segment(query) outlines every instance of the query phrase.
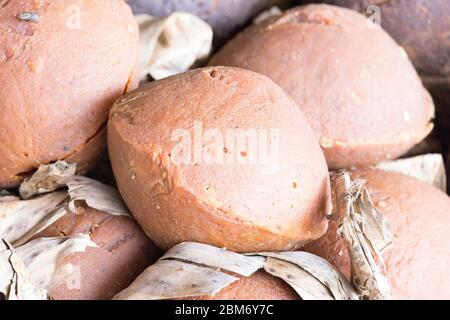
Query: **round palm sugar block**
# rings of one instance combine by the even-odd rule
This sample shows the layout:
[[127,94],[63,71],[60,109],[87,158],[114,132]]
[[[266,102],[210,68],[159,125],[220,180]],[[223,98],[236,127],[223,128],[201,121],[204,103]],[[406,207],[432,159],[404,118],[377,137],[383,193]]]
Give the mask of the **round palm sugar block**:
[[266,75],[283,88],[294,100],[305,115],[322,147],[329,167],[334,169],[368,165],[400,156],[424,138],[432,129],[431,121],[434,115],[434,105],[404,50],[383,30],[355,11],[330,5],[308,5],[292,9],[248,28],[238,35],[213,57],[210,64],[239,67]]
[[295,249],[322,235],[327,229],[326,215],[330,210],[330,193],[329,178],[325,160],[318,144],[302,113],[291,99],[276,85],[266,77],[246,70],[222,67],[212,67],[191,71],[148,84],[118,100],[111,110],[108,126],[108,143],[111,162],[119,189],[127,205],[150,238],[163,249],[168,249],[181,242],[191,241],[209,244],[239,252],[274,251]]
[[78,172],[85,172],[95,164],[106,150],[106,125],[109,109],[117,97],[136,86],[138,78],[136,67],[138,63],[138,28],[129,7],[121,0],[77,1],[73,0],[47,1],[2,1],[0,8],[0,104],[0,188],[15,187],[41,164],[46,164],[60,159],[78,163]]
[[[448,249],[449,238],[448,227],[450,223],[450,200],[448,196],[439,190],[414,178],[395,173],[378,170],[359,170],[351,173],[353,179],[361,179],[366,185],[375,206],[388,220],[394,230],[394,239],[391,248],[382,253],[386,269],[387,279],[390,285],[393,297],[397,299],[450,299],[450,275],[447,270],[450,263],[450,253]],[[304,249],[328,260],[340,271],[349,278],[350,274],[350,261],[345,242],[338,235],[336,222],[330,222],[329,230],[324,237],[307,245]]]
[[36,237],[44,237],[75,236],[81,234],[88,234],[97,247],[89,247],[83,252],[79,252],[63,258],[57,262],[57,268],[64,270],[65,266],[69,266],[74,270],[74,278],[51,289],[49,294],[52,299],[59,300],[103,300],[110,299],[116,294],[130,285],[141,272],[158,258],[160,254],[159,250],[145,234],[133,218],[125,216],[117,216],[90,208],[78,208],[76,213],[68,213],[43,231]]

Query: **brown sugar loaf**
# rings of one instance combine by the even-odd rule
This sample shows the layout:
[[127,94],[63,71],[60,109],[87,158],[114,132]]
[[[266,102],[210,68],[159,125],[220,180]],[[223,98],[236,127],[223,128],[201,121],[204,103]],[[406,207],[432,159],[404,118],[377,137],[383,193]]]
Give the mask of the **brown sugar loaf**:
[[[448,227],[450,223],[450,200],[447,195],[431,186],[413,178],[396,173],[386,172],[379,170],[363,170],[352,172],[353,179],[363,179],[377,209],[385,215],[393,228],[394,232],[394,239],[392,248],[383,253],[383,258],[386,265],[387,278],[392,290],[393,297],[397,299],[450,299],[450,274],[448,270],[450,263],[449,238]],[[337,236],[337,223],[330,222],[329,230],[325,236],[318,240],[307,245],[305,249],[328,260],[340,270],[345,276],[350,277],[350,267],[349,258],[344,241]]]
[[43,1],[24,0],[20,1],[2,1],[0,5],[0,84],[0,188],[16,187],[25,177],[41,164],[45,164],[57,160],[76,161],[79,165],[79,173],[88,170],[101,156],[106,149],[106,124],[109,109],[116,98],[136,86],[138,78],[136,67],[138,60],[138,29],[130,9],[123,0],[77,1],[73,0]]
[[[327,227],[325,216],[330,210],[329,178],[324,157],[303,115],[292,100],[268,78],[252,72],[234,68],[212,67],[198,69],[148,84],[118,100],[111,110],[108,126],[108,144],[112,166],[119,189],[126,203],[149,237],[164,250],[184,241],[192,241],[209,244],[239,252],[293,250],[322,235]],[[258,141],[257,151],[253,147],[256,136]],[[180,144],[190,147],[181,152]]]
[[284,281],[261,270],[248,277],[242,277],[237,281],[231,284],[212,297],[207,296],[196,298],[191,298],[191,300],[300,300],[300,296],[295,291],[295,290]]
[[266,75],[279,85],[293,98],[304,113],[319,140],[330,168],[341,168],[355,166],[363,166],[398,157],[424,138],[432,128],[431,121],[434,115],[434,105],[406,54],[382,29],[370,24],[365,17],[352,10],[328,5],[308,5],[289,10],[280,16],[271,18],[259,24],[249,27],[228,43],[211,61],[211,65],[233,66],[247,69]]
[[213,27],[215,39],[215,43],[220,45],[236,32],[241,27],[248,23],[252,18],[263,10],[275,6],[284,6],[294,2],[291,0],[205,0],[200,1],[196,0],[126,0],[135,13],[145,13],[154,16],[166,16],[176,11],[182,11],[191,13],[201,18],[207,22]]
[[37,237],[75,236],[79,234],[89,234],[91,239],[98,247],[88,247],[85,252],[76,253],[62,259],[59,263],[64,265],[69,263],[79,268],[80,282],[80,288],[73,288],[64,283],[48,292],[53,299],[60,300],[101,300],[110,299],[116,294],[131,284],[139,274],[159,257],[159,250],[144,233],[138,224],[131,217],[121,216],[116,216],[90,208],[77,208],[76,213],[68,213],[43,231]]

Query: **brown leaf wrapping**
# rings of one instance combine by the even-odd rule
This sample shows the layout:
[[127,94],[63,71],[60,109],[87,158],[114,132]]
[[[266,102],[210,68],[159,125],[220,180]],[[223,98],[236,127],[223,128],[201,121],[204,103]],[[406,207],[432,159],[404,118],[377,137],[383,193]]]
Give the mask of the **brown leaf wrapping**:
[[[68,256],[78,252],[84,252],[87,248],[97,246],[91,240],[89,235],[82,234],[71,237],[44,237],[31,240],[37,234],[70,211],[76,212],[76,207],[80,202],[95,209],[115,215],[129,215],[128,211],[123,203],[117,190],[88,178],[74,175],[74,167],[64,162],[60,161],[50,165],[41,166],[33,176],[22,184],[20,189],[22,193],[29,200],[23,200],[9,194],[2,193],[0,200],[0,293],[7,299],[46,299],[47,292],[65,282],[69,288],[72,283],[76,284],[79,278],[76,267],[69,264],[59,264]],[[65,190],[53,191],[65,187]]]
[[341,205],[337,205],[335,214],[340,222],[339,233],[345,239],[351,260],[352,282],[362,299],[378,300],[385,299],[391,299],[390,288],[386,278],[378,265],[384,265],[381,253],[391,245],[393,240],[393,232],[388,222],[381,213],[376,210],[365,187],[357,182],[349,183],[350,178],[347,172],[341,172],[332,174],[332,188],[335,190],[337,199],[342,199]]
[[157,18],[144,14],[134,16],[139,24],[140,34],[141,62],[140,61],[141,80],[146,80],[148,74],[156,80],[187,71],[199,61],[206,59],[209,55],[212,49],[213,32],[211,27],[205,22],[199,18],[191,14],[183,12],[176,12],[164,18]]
[[185,298],[199,296],[212,296],[238,279],[226,272],[230,272],[243,276],[250,276],[261,268],[285,281],[301,296],[305,299],[358,299],[356,293],[342,276],[327,262],[323,259],[305,252],[267,253],[263,253],[244,255],[231,252],[226,250],[203,244],[188,242],[175,246],[155,264],[146,269],[135,281],[132,285],[113,298],[119,300],[148,299],[168,299]]
[[274,6],[262,12],[257,16],[253,19],[253,24],[257,24],[261,23],[267,19],[269,19],[269,18],[281,15],[283,12],[279,7],[275,6]]
[[25,266],[12,247],[8,242],[3,239],[0,239],[0,296],[3,295],[6,300],[47,300],[47,294],[46,290],[40,289],[36,286],[30,278]]
[[4,197],[0,197],[0,212],[2,213],[0,217],[0,237],[11,243],[15,248],[27,242],[35,235],[50,225],[61,217],[66,214],[66,210],[61,206],[67,198],[67,193],[63,191],[58,191],[29,200],[19,200],[18,198]]
[[69,264],[61,265],[60,262],[66,257],[79,252],[85,252],[88,247],[98,247],[95,243],[91,241],[90,236],[86,234],[84,235],[81,234],[73,237],[45,237],[35,239],[16,249],[17,256],[22,260],[32,280],[38,287],[49,291],[61,284],[74,282],[72,278],[78,277],[77,270]]
[[[304,300],[357,300],[358,296],[354,290],[346,280],[344,276],[337,271],[329,262],[324,259],[307,252],[298,251],[294,252],[266,252],[257,254],[267,258],[264,268],[268,272],[281,278],[291,285]],[[278,265],[280,268],[273,267]]]
[[74,176],[69,180],[67,181],[68,193],[70,198],[69,207],[74,212],[77,201],[83,201],[90,207],[114,215],[130,216],[129,212],[122,200],[118,190],[95,180],[82,176]]
[[441,154],[426,154],[418,156],[391,161],[384,162],[377,165],[376,168],[387,171],[391,171],[400,173],[411,176],[424,182],[428,183],[445,192],[446,192],[447,188],[446,176],[444,160]]
[[28,199],[36,195],[51,192],[61,188],[65,186],[65,184],[69,178],[75,175],[76,169],[76,164],[69,164],[63,161],[57,161],[56,163],[45,165],[41,165],[35,173],[31,177],[27,179],[20,185],[19,190],[22,199]]

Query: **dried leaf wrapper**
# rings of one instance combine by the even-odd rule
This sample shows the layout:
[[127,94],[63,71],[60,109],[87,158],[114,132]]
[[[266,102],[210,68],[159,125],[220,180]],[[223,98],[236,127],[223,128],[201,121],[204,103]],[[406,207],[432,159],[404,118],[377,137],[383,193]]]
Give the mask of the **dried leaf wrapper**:
[[30,276],[33,281],[39,288],[43,288],[49,291],[54,288],[68,281],[72,281],[71,276],[77,277],[76,270],[65,264],[62,261],[73,254],[81,252],[85,252],[88,247],[98,247],[95,243],[91,241],[89,235],[80,235],[73,237],[52,237],[40,238],[33,240],[22,246],[16,249],[17,256],[22,260],[27,269]]
[[258,270],[264,265],[264,258],[250,258],[246,256],[238,254],[219,248],[212,246],[199,243],[194,243],[190,242],[188,243],[182,243],[168,251],[164,256],[164,259],[175,259],[187,261],[194,263],[224,270],[248,277]]
[[275,6],[262,12],[257,16],[253,19],[253,24],[257,24],[261,23],[266,20],[272,17],[278,16],[282,14],[283,12],[279,7]]
[[337,191],[336,197],[348,200],[348,194],[352,195],[350,206],[337,206],[337,210],[342,210],[336,213],[340,220],[339,232],[346,242],[351,261],[352,281],[362,299],[378,300],[391,298],[390,288],[386,278],[378,265],[384,265],[381,253],[391,245],[393,240],[393,232],[386,218],[379,212],[375,208],[371,200],[367,189],[361,184],[354,182],[349,185],[349,178],[348,173],[342,172],[333,174],[332,179],[332,188]]
[[444,160],[441,154],[427,154],[425,155],[417,156],[415,157],[384,162],[377,165],[376,168],[388,171],[396,172],[413,177],[417,179],[432,185],[446,193],[447,187],[446,176]]
[[119,193],[117,190],[111,187],[92,179],[82,176],[73,176],[67,183],[69,191],[68,192],[71,200],[68,207],[73,211],[75,211],[76,201],[84,201],[90,207],[110,214],[117,215],[130,216],[128,210],[123,202]]
[[[10,243],[15,247],[21,246],[67,213],[68,209],[75,213],[77,201],[85,202],[89,207],[115,215],[130,215],[117,190],[94,180],[80,176],[70,176],[74,171],[73,166],[69,166],[64,162],[60,161],[54,164],[41,166],[33,177],[25,182],[27,190],[35,190],[34,195],[45,193],[45,194],[28,200],[24,200],[8,195],[0,197],[0,236]],[[52,188],[59,188],[67,186],[68,190],[46,193]],[[38,186],[46,185],[51,180],[51,188],[43,188]],[[67,168],[66,172],[61,168]]]
[[[271,252],[259,253],[257,254],[268,258],[265,265],[265,270],[273,275],[280,277],[291,285],[304,300],[357,300],[358,296],[354,290],[346,280],[344,276],[334,269],[334,267],[324,259],[307,252],[295,251],[297,252]],[[279,271],[273,266],[277,264],[282,266],[281,270],[285,269],[285,273],[280,276]],[[291,275],[298,274],[298,278]],[[271,269],[276,270],[273,273]]]
[[56,163],[48,165],[41,165],[33,175],[33,176],[26,180],[20,185],[19,190],[22,199],[28,199],[36,195],[51,192],[61,188],[65,186],[68,179],[75,175],[76,169],[76,164],[69,164],[63,161],[57,161]]
[[205,22],[199,18],[191,14],[182,12],[175,12],[167,17],[161,18],[155,18],[149,15],[141,14],[135,16],[139,26],[140,34],[141,62],[140,61],[141,80],[146,80],[148,75],[157,80],[180,73],[185,72],[193,66],[200,60],[206,59],[209,55],[212,49],[213,32],[211,27]]
[[61,217],[66,214],[65,209],[58,207],[67,197],[65,190],[44,195],[35,199],[27,200],[20,200],[16,198],[4,197],[0,197],[0,236],[17,248],[32,238],[36,234],[43,230]]
[[148,299],[146,300],[184,298],[200,296],[213,296],[232,283],[240,279],[234,275],[248,277],[262,268],[273,275],[285,280],[303,299],[358,299],[357,295],[343,277],[328,263],[323,259],[308,253],[300,252],[276,253],[263,253],[244,255],[231,252],[226,250],[203,244],[188,242],[175,246],[155,264],[146,269],[135,281],[131,286],[114,297],[119,300]]
[[[74,175],[74,167],[62,162],[58,162],[50,165],[41,166],[37,172],[28,180],[24,182],[21,189],[27,198],[33,194],[33,198],[26,200],[4,193],[0,198],[0,248],[0,291],[6,299],[46,299],[47,293],[60,285],[65,284],[67,288],[79,289],[80,276],[78,266],[67,263],[66,259],[74,254],[86,251],[88,247],[96,247],[95,243],[91,241],[90,236],[81,234],[73,237],[43,237],[32,240],[35,236],[69,212],[75,213],[80,202],[92,208],[115,215],[129,215],[128,210],[123,203],[117,190],[89,178]],[[68,187],[64,190],[48,193],[53,190]]]
[[3,295],[6,300],[47,300],[47,294],[46,290],[40,289],[33,283],[23,263],[17,255],[11,245],[3,239],[0,239],[0,294]]
[[162,260],[150,267],[139,276],[131,286],[114,297],[115,300],[154,300],[173,299],[190,297],[214,295],[233,282],[239,279],[219,271],[204,267],[175,260]]

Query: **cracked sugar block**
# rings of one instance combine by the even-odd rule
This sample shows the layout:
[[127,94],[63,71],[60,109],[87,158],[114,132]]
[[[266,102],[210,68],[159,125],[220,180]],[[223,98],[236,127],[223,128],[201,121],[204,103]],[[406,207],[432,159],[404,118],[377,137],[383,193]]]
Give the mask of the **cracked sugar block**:
[[[450,199],[446,194],[430,185],[411,177],[396,173],[379,170],[358,170],[351,173],[353,179],[358,179],[365,183],[376,209],[383,213],[394,230],[394,237],[392,245],[382,253],[386,269],[387,278],[392,291],[393,299],[450,299],[450,274],[448,270],[450,263],[449,238],[448,227],[450,223]],[[344,240],[339,237],[336,222],[330,222],[329,229],[324,237],[305,246],[304,250],[313,253],[326,259],[348,278],[350,277],[350,260]]]
[[0,109],[0,188],[15,187],[29,173],[42,164],[61,159],[78,163],[79,172],[86,171],[99,159],[106,148],[106,124],[109,109],[117,97],[135,87],[138,81],[138,28],[129,7],[121,0],[77,1],[73,0],[45,1],[2,1],[0,7]]
[[431,131],[434,105],[405,51],[383,30],[355,11],[330,5],[307,5],[288,10],[283,14],[248,28],[233,39],[213,57],[210,64],[240,67],[266,75],[283,88],[294,100],[305,115],[321,145],[330,169],[369,165],[400,156],[422,140]]
[[144,13],[159,17],[169,15],[176,11],[182,11],[191,13],[199,17],[209,23],[212,27],[214,31],[215,39],[216,44],[221,44],[252,19],[256,15],[262,11],[273,6],[285,6],[293,2],[292,0],[199,0],[126,0],[135,13]]
[[295,104],[279,87],[266,77],[246,70],[226,67],[212,67],[194,70],[145,85],[118,100],[111,110],[108,126],[108,146],[112,165],[119,189],[126,203],[146,233],[160,247],[166,250],[183,241],[193,241],[227,248],[235,252],[278,251],[296,249],[325,233],[327,226],[326,216],[330,211],[330,185],[327,167],[323,154],[303,114]]
[[62,257],[57,257],[56,272],[60,275],[60,279],[56,276],[49,290],[50,298],[57,300],[101,300],[110,299],[116,294],[127,287],[143,270],[158,259],[160,254],[159,250],[145,234],[135,220],[129,216],[115,215],[87,207],[87,208],[78,207],[75,213],[68,213],[41,232],[34,238],[58,237],[62,235],[71,237],[87,233],[93,243],[84,250]]

